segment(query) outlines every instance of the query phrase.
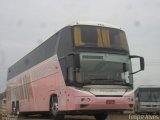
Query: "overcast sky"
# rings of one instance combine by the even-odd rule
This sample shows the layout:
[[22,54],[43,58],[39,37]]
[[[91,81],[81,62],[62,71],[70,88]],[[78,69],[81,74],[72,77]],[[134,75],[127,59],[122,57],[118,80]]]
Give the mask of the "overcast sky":
[[80,20],[95,21],[100,21],[112,24],[117,25],[123,28],[126,32],[127,37],[130,49],[132,55],[139,55],[145,57],[146,66],[145,71],[138,73],[134,75],[135,86],[143,85],[147,84],[160,85],[160,20],[160,0],[95,0],[0,0],[0,92],[4,91],[6,87],[7,68],[18,60],[30,51],[40,44],[53,34],[64,26],[74,21]]

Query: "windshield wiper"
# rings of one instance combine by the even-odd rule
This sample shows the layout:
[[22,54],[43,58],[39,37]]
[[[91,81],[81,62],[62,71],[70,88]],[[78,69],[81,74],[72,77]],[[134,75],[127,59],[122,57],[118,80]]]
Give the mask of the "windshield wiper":
[[84,82],[85,86],[87,84],[102,84],[107,83],[111,83],[115,80],[107,79],[100,78],[97,78],[93,79],[85,80]]
[[114,80],[110,80],[110,82],[119,83],[123,83],[118,85],[124,85],[125,86],[126,85],[132,87],[132,84],[128,83],[123,79],[124,80],[116,80],[112,79]]
[[97,80],[101,81],[114,82],[125,82],[121,80],[112,79],[100,78],[97,78],[93,79],[89,79],[93,81],[94,80],[99,81]]
[[96,79],[92,79],[85,81],[84,82],[85,86],[87,84],[101,84],[110,83],[108,84],[115,83],[113,84],[118,83],[118,85],[126,85],[131,87],[133,85],[124,81],[126,80],[121,81],[123,80],[108,79],[102,78],[97,79],[99,78],[94,78]]

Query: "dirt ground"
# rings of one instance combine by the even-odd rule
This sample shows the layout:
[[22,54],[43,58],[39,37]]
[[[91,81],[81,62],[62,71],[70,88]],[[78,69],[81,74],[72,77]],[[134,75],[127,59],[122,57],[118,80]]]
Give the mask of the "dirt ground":
[[[109,114],[108,118],[105,120],[160,120],[160,116],[156,115],[142,115],[126,114]],[[53,120],[50,118],[46,118],[39,116],[22,117],[18,117],[18,118],[14,116],[8,116],[7,118],[5,117],[2,118],[2,120]],[[94,117],[90,116],[65,116],[65,120],[95,120]]]

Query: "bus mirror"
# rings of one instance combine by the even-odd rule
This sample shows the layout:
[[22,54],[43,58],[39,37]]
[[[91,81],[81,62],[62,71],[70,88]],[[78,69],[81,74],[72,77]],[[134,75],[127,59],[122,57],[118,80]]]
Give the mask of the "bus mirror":
[[69,83],[73,83],[74,81],[74,68],[72,67],[68,67],[68,79]]
[[140,57],[140,66],[141,70],[144,70],[145,65],[144,64],[144,58],[142,57]]
[[133,55],[129,57],[131,58],[129,59],[135,58],[139,58],[140,60],[140,69],[135,72],[131,73],[132,74],[138,73],[139,72],[143,70],[144,70],[145,66],[144,62],[144,58],[140,56]]

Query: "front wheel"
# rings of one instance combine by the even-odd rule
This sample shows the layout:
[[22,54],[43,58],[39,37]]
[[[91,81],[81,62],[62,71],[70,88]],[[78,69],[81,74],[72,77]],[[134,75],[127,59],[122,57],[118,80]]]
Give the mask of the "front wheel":
[[53,119],[54,120],[64,120],[64,116],[62,113],[61,115],[58,109],[58,101],[56,96],[53,96],[51,99],[51,101],[50,112]]
[[98,120],[105,120],[106,119],[108,115],[104,114],[98,114],[94,115],[95,119]]

